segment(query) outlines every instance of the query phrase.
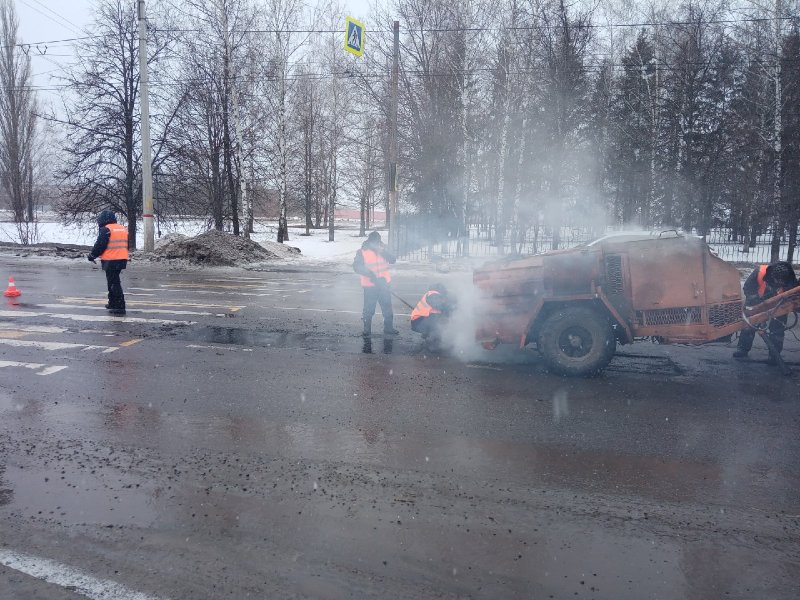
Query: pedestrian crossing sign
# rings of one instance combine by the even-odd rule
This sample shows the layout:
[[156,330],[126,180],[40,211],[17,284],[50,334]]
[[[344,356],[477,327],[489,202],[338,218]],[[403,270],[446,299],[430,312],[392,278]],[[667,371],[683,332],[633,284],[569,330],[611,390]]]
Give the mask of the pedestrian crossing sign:
[[364,46],[364,39],[365,29],[363,23],[360,22],[350,17],[346,17],[345,46],[345,50],[359,57],[363,56]]

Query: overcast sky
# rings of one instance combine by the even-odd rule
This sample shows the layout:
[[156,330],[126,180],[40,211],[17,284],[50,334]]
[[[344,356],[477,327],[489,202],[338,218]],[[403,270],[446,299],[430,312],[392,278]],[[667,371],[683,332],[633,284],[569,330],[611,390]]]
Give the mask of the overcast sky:
[[[82,30],[91,20],[92,7],[97,0],[15,0],[20,23],[20,36],[23,43],[28,44],[79,37]],[[34,85],[45,86],[57,84],[52,78],[58,74],[65,62],[69,62],[72,56],[72,48],[70,42],[63,42],[31,47],[30,52],[34,74]],[[340,0],[347,13],[341,16],[363,17],[368,11],[369,0]],[[148,6],[156,4],[158,0],[148,0]],[[369,22],[365,26],[369,31]],[[126,0],[133,3],[137,0]]]

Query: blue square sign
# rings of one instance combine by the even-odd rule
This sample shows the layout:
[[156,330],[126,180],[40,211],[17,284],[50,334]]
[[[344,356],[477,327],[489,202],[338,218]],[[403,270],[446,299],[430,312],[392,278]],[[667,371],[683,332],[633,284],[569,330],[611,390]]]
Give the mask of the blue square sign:
[[350,17],[346,17],[345,46],[345,50],[359,57],[363,56],[364,48],[364,37],[365,31],[363,23],[360,22]]

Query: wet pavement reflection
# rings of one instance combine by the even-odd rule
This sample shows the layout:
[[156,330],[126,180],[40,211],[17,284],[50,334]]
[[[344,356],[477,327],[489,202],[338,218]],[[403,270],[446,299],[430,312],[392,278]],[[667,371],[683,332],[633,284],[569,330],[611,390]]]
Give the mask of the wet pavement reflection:
[[[394,349],[394,338],[385,335],[381,340],[382,354],[391,354]],[[364,336],[362,344],[362,353],[367,354],[373,354],[373,339],[369,336]]]

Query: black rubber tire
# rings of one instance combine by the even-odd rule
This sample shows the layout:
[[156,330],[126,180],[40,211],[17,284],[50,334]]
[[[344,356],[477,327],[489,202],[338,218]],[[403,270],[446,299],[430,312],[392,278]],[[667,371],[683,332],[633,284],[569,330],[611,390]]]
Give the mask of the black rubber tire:
[[609,318],[593,308],[586,306],[568,306],[556,310],[547,316],[539,331],[537,342],[538,348],[550,370],[565,376],[591,376],[601,372],[610,362],[616,352],[616,338]]

